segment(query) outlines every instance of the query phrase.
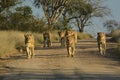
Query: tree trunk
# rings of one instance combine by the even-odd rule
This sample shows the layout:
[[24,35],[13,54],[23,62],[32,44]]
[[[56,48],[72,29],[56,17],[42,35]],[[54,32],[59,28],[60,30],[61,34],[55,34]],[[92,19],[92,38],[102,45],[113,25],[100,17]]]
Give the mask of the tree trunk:
[[81,21],[81,24],[78,19],[76,19],[77,25],[80,33],[84,32],[84,26]]
[[81,33],[85,32],[84,31],[84,26],[81,26]]

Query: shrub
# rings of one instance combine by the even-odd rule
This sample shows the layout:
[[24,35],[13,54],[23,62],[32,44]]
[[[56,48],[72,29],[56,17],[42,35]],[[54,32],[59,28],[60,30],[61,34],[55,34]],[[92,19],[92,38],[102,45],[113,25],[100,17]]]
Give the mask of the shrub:
[[111,41],[115,42],[119,42],[120,38],[120,29],[119,29],[112,31],[110,34],[111,38],[112,36]]

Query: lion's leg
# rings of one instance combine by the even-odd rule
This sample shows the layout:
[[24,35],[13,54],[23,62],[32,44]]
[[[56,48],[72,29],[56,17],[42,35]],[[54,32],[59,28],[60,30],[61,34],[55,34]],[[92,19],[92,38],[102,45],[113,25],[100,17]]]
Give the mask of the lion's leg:
[[64,40],[65,39],[61,38],[61,46],[64,46]]
[[103,44],[103,55],[105,55],[106,51],[106,44]]
[[30,58],[31,56],[30,55],[30,51],[28,47],[26,47],[26,49],[27,57]]
[[34,48],[35,47],[31,48],[31,57],[33,58],[35,54],[34,53]]
[[98,44],[98,49],[100,54],[102,55],[102,45],[100,44]]
[[45,41],[44,39],[44,47],[46,47],[47,43],[46,39]]
[[47,47],[50,47],[50,41],[49,40],[45,41],[47,42]]
[[69,47],[67,47],[68,56],[69,58]]
[[103,55],[103,47],[101,43],[100,46],[100,54]]
[[66,46],[66,39],[64,37],[63,41],[63,45]]
[[72,56],[71,55],[71,47],[67,47],[68,57]]
[[73,56],[73,52],[71,51],[73,51],[72,47],[69,47],[69,52],[70,54],[68,55]]
[[100,44],[98,44],[98,50],[100,54]]
[[73,46],[71,50],[72,54],[71,52],[71,57],[75,56],[74,55],[74,50]]
[[29,55],[31,59],[32,53],[32,48],[29,49]]
[[74,57],[75,49],[73,46],[71,51],[72,51],[71,57]]

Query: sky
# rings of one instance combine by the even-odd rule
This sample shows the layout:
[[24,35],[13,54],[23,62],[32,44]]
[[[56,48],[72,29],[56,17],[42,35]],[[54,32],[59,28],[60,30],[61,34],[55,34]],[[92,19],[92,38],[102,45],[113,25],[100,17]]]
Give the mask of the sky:
[[[104,26],[103,28],[103,23],[107,20],[111,20],[109,19],[113,20],[117,20],[115,21],[120,22],[120,0],[106,0],[104,4],[106,6],[110,9],[111,15],[101,18],[103,19],[94,18],[93,21],[94,25],[86,27],[86,32],[90,33],[94,36],[96,37],[98,35],[95,33],[100,32],[102,32],[100,31],[107,33],[108,32],[107,29],[106,30]],[[92,27],[92,28],[91,29],[91,27]]]
[[[85,28],[85,32],[92,34],[94,36],[96,36],[96,33],[99,32],[107,32],[107,31],[103,26],[103,22],[105,22],[105,21],[110,19],[115,20],[119,22],[120,22],[120,0],[105,0],[104,5],[108,7],[110,9],[111,13],[111,15],[103,18],[102,19],[94,18],[93,20],[93,24],[95,25],[88,26]],[[42,18],[43,16],[44,15],[42,10],[34,7],[33,2],[32,1],[34,0],[27,0],[21,5],[27,5],[32,7],[33,13],[35,16],[40,17]]]

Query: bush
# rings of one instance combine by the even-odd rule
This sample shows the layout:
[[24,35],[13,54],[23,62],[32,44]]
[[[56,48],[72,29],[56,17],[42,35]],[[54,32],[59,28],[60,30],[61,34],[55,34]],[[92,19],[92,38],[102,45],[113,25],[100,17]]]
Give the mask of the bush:
[[116,52],[120,58],[120,41],[119,39],[117,46]]
[[111,41],[115,42],[119,42],[120,38],[120,29],[119,29],[112,31],[110,34],[111,38],[112,36]]

